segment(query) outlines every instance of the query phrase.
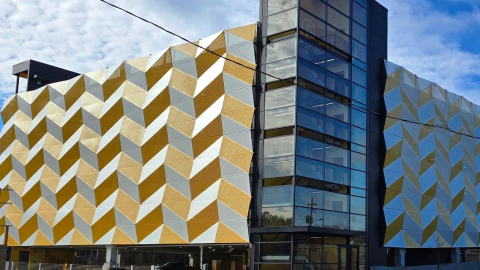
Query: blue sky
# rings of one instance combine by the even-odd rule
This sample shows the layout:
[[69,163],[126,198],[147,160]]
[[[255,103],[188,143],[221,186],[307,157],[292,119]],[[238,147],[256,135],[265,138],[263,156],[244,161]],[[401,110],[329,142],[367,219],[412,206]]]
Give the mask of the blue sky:
[[[104,4],[97,0],[71,0],[67,1],[53,0],[44,1],[30,0],[1,0],[0,5],[0,101],[14,92],[15,79],[11,74],[12,65],[30,58],[55,65],[81,73],[100,69],[117,64],[125,60],[147,55],[181,42],[158,29],[135,19]],[[448,90],[459,94],[480,105],[480,0],[378,0],[389,9],[389,60],[407,68],[421,77],[436,82]],[[172,30],[190,39],[195,40],[225,29],[258,21],[258,0],[140,0],[136,1],[118,0],[111,1]]]

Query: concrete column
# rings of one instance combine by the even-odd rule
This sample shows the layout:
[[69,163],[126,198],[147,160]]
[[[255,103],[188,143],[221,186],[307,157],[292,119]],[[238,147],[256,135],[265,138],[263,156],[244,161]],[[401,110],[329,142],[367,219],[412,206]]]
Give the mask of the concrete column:
[[108,245],[110,246],[106,246],[106,261],[103,267],[104,270],[111,269],[109,268],[117,267],[117,247],[112,245]]
[[406,249],[394,249],[394,262],[395,266],[405,267],[405,259]]
[[451,249],[451,262],[453,263],[457,263],[461,262],[460,254],[461,252],[460,253],[460,248],[453,248],[455,249]]

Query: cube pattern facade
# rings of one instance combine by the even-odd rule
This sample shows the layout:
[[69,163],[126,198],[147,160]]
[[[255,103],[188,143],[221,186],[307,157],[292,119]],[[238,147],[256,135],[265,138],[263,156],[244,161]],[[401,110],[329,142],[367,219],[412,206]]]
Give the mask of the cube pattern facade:
[[388,116],[384,129],[385,144],[387,149],[384,167],[386,190],[384,205],[384,213],[387,226],[384,243],[385,247],[410,248],[478,247],[480,243],[479,235],[480,209],[480,141],[470,136],[480,136],[480,106],[472,103],[462,97],[447,91],[438,85],[418,77],[402,67],[386,61],[385,65],[387,76],[384,98]]
[[[210,243],[249,243],[247,219],[251,197],[249,175],[253,152],[251,130],[254,112],[253,87],[254,71],[221,58],[192,44],[184,44],[141,58],[127,61],[115,67],[85,74],[70,80],[52,84],[34,91],[15,95],[6,100],[1,113],[5,124],[0,137],[0,201],[11,203],[0,206],[0,224],[10,225],[8,240],[9,246],[167,244]],[[218,54],[256,69],[254,43],[257,25],[254,24],[220,32],[195,43]],[[0,242],[5,240],[5,228],[0,226]]]

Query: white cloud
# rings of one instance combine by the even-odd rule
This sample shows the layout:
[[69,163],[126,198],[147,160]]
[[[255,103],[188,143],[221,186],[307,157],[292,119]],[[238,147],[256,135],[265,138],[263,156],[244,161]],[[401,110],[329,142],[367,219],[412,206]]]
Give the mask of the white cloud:
[[[424,0],[380,0],[389,10],[389,60],[405,67],[421,77],[437,83],[452,92],[462,95],[471,101],[480,104],[480,59],[480,55],[466,51],[461,48],[462,37],[469,34],[468,31],[473,27],[480,27],[479,13],[474,7],[471,12],[448,13],[440,11],[431,2]],[[466,2],[468,0],[456,0]]]
[[[67,1],[55,0],[44,1],[28,0],[1,0],[0,5],[0,100],[14,92],[15,77],[11,75],[11,66],[29,58],[81,73],[97,70],[120,63],[125,60],[144,56],[161,50],[171,45],[184,43],[159,29],[96,0],[71,0]],[[258,0],[238,0],[234,1],[224,0],[147,0],[141,1],[111,0],[115,4],[120,6],[184,36],[189,39],[196,40],[222,30],[256,22],[258,18]]]

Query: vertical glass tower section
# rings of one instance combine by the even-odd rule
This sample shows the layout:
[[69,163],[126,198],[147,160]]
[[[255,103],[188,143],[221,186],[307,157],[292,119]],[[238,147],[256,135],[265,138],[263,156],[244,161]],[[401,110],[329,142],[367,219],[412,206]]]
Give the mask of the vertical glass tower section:
[[368,170],[367,162],[369,154],[368,129],[369,83],[369,8],[372,2],[365,0],[262,0],[260,11],[262,24],[259,60],[263,74],[259,76],[258,109],[256,134],[258,141],[254,174],[256,192],[253,206],[252,235],[254,246],[254,269],[364,269],[366,265]]

